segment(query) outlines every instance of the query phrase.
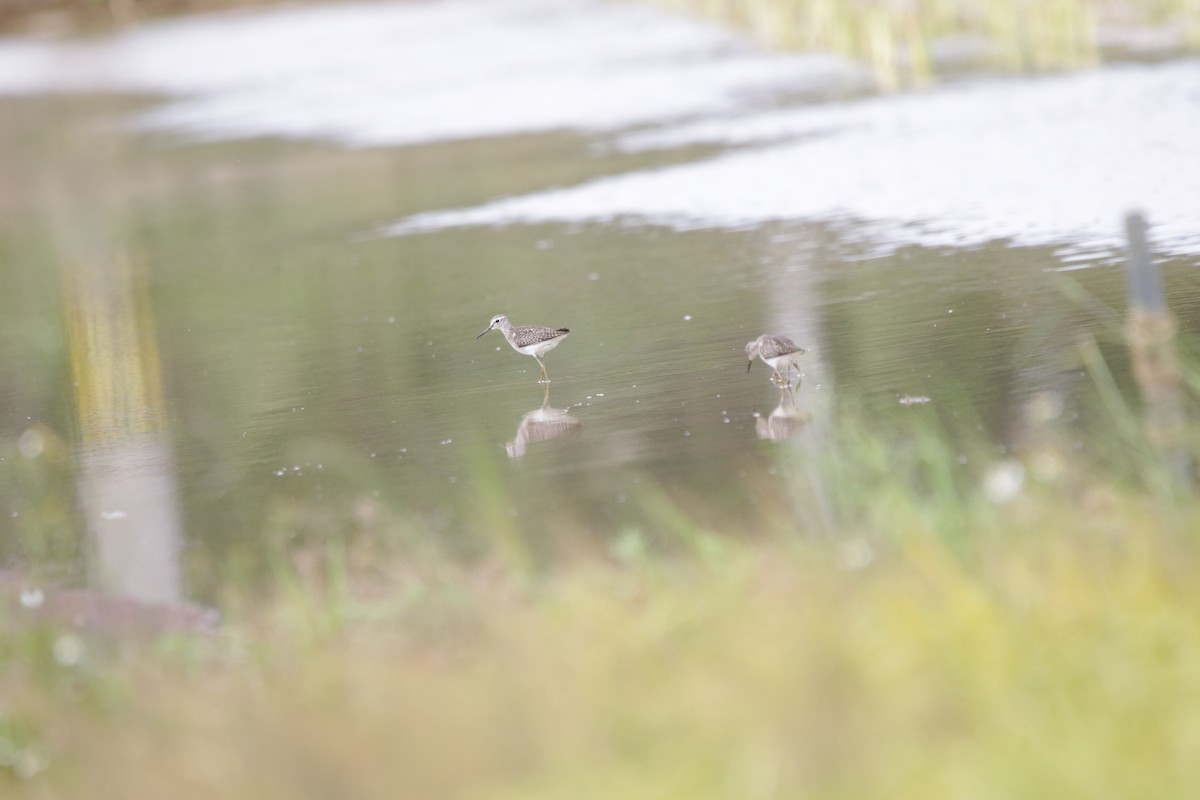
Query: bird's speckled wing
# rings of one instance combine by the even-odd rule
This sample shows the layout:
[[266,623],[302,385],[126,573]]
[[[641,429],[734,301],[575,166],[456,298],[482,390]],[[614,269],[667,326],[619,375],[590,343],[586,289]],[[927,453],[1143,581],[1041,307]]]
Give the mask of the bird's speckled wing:
[[513,344],[518,347],[525,347],[542,342],[560,338],[571,332],[568,328],[553,329],[542,326],[514,326],[511,330]]
[[787,337],[772,335],[767,335],[762,337],[759,349],[760,354],[766,358],[773,358],[793,354],[803,354],[804,350]]

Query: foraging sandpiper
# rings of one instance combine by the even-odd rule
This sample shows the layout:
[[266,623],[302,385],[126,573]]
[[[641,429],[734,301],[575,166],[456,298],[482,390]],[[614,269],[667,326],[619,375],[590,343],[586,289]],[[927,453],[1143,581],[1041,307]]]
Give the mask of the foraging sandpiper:
[[[772,381],[781,386],[791,386],[790,372],[793,366],[800,372],[794,360],[806,351],[784,336],[765,334],[746,344],[745,350],[749,360],[747,371],[751,369],[755,356],[759,357],[773,369]],[[786,367],[786,378],[779,370]]]

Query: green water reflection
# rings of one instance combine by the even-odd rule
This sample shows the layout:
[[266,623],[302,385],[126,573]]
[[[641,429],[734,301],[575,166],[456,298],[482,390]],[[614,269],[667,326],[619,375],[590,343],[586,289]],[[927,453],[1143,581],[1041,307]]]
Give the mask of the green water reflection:
[[[595,151],[584,137],[557,134],[391,149],[359,149],[267,140],[227,144],[184,144],[166,138],[111,134],[126,102],[63,98],[2,101],[5,193],[0,216],[0,524],[3,567],[82,577],[87,507],[77,484],[87,437],[77,420],[79,370],[71,373],[66,297],[80,278],[63,269],[64,196],[42,190],[49,176],[65,174],[57,129],[107,130],[113,137],[97,202],[120,204],[105,234],[122,253],[154,324],[139,340],[161,366],[163,431],[178,492],[185,594],[211,601],[226,581],[267,573],[273,558],[347,536],[437,535],[466,551],[477,545],[466,533],[481,528],[543,544],[619,530],[646,512],[632,500],[650,483],[702,502],[712,517],[750,518],[752,501],[737,489],[746,478],[769,480],[782,443],[815,451],[836,445],[833,418],[851,406],[884,428],[924,420],[951,436],[984,436],[997,448],[1016,446],[1029,434],[1029,403],[1061,402],[1051,416],[1069,442],[1100,423],[1075,341],[1093,335],[1121,378],[1125,356],[1102,307],[1121,308],[1122,277],[1114,254],[1098,254],[1091,269],[1062,273],[1063,256],[1050,247],[906,248],[869,258],[852,221],[682,232],[620,224],[461,229],[386,239],[363,235],[402,216],[696,156],[697,151],[628,155]],[[785,405],[762,369],[746,375],[744,344],[767,330],[787,334],[809,349],[802,389]],[[534,360],[514,353],[497,337],[473,338],[497,312],[524,323],[572,327],[574,334],[552,354],[550,396],[544,397]],[[1184,331],[1200,331],[1194,257],[1165,264],[1168,292]],[[1059,290],[1067,276],[1096,300],[1082,305]],[[33,429],[47,446],[23,453],[20,443]]]

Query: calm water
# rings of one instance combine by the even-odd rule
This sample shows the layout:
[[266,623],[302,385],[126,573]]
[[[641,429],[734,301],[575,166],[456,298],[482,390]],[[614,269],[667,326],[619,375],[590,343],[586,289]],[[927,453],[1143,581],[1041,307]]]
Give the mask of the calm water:
[[[468,530],[514,531],[552,548],[557,537],[601,537],[648,520],[637,499],[656,486],[714,518],[749,518],[745,481],[772,482],[777,459],[836,448],[835,418],[851,406],[885,428],[925,420],[956,436],[983,434],[998,455],[1023,445],[1032,408],[1081,442],[1103,424],[1076,342],[1093,335],[1128,392],[1125,357],[1114,328],[1123,307],[1119,215],[1134,203],[1150,213],[1172,306],[1185,332],[1200,332],[1199,149],[1191,142],[1200,114],[1196,64],[1129,66],[1084,75],[1034,79],[967,79],[914,96],[871,97],[854,64],[762,53],[720,31],[644,9],[591,4],[492,3],[481,7],[451,2],[294,11],[155,25],[89,44],[0,43],[0,423],[0,567],[66,584],[87,581],[143,600],[214,599],[225,581],[262,571],[278,554],[316,548],[344,536],[438,535],[469,549]],[[743,345],[763,332],[785,333],[808,349],[795,406],[782,405],[761,361],[747,374]],[[523,323],[571,327],[574,333],[546,358],[552,381],[545,401],[534,360],[511,351],[497,332],[475,339],[497,312]],[[298,36],[309,44],[301,63],[284,57]]]

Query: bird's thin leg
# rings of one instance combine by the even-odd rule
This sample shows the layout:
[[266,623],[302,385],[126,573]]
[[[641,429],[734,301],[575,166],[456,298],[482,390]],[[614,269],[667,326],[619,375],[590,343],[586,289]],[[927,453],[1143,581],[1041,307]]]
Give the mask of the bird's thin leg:
[[540,357],[536,355],[534,356],[538,363],[541,371],[541,379],[539,382],[546,384],[550,383],[548,376],[544,363]]

